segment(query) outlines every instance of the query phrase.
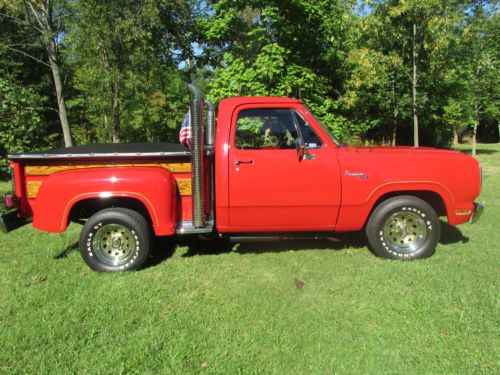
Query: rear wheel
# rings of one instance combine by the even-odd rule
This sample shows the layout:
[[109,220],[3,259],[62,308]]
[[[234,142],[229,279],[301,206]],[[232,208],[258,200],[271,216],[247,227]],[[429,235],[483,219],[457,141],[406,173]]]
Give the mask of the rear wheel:
[[83,258],[90,268],[97,271],[108,272],[131,270],[139,269],[148,258],[150,247],[150,236],[147,223],[143,216],[132,210],[121,208],[110,208],[98,212],[91,217],[84,225],[81,233],[79,245],[81,254]]
[[386,200],[376,207],[369,219],[366,228],[367,239],[373,251],[378,255],[385,258],[409,260],[426,258],[433,254],[440,237],[440,222],[435,210],[426,202],[416,197],[410,196],[400,196]]

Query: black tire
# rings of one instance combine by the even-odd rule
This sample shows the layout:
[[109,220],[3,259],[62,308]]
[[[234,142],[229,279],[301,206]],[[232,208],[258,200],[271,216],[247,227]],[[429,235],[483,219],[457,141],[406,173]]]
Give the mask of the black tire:
[[427,258],[434,254],[436,246],[440,238],[440,222],[435,210],[426,202],[414,196],[399,196],[385,200],[375,208],[370,217],[365,228],[368,241],[371,248],[377,255],[385,258],[394,259],[410,260]]
[[146,221],[143,216],[133,210],[121,208],[110,208],[99,211],[90,218],[83,227],[80,236],[79,244],[80,252],[84,260],[91,269],[102,272],[113,272],[139,269],[147,261],[150,250],[150,232]]

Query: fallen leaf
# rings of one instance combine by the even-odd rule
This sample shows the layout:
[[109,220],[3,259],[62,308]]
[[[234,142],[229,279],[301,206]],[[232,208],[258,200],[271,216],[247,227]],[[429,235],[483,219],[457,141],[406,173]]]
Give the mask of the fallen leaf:
[[304,289],[305,283],[302,281],[296,278],[294,279],[294,283],[297,288],[297,289],[302,290]]
[[47,276],[38,275],[34,277],[34,280],[38,282],[43,282],[47,280]]

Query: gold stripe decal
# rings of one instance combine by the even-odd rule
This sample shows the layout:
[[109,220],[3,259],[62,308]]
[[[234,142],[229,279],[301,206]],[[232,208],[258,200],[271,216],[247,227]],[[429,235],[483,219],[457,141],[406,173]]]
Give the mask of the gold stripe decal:
[[83,164],[63,165],[41,166],[26,166],[25,171],[26,175],[47,176],[55,173],[69,170],[98,168],[121,167],[158,167],[166,169],[173,173],[191,173],[191,163],[144,163],[146,164],[137,163],[133,164]]
[[38,194],[40,188],[42,184],[42,182],[40,181],[31,181],[27,183],[27,194],[29,199],[35,199]]

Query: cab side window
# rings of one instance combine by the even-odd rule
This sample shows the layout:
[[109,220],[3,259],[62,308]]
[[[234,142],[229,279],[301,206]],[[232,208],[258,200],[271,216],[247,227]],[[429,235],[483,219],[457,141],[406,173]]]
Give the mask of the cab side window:
[[278,109],[263,108],[259,109],[247,109],[239,112],[236,125],[235,146],[241,149],[294,149],[298,137],[294,121],[294,112],[289,109]]

